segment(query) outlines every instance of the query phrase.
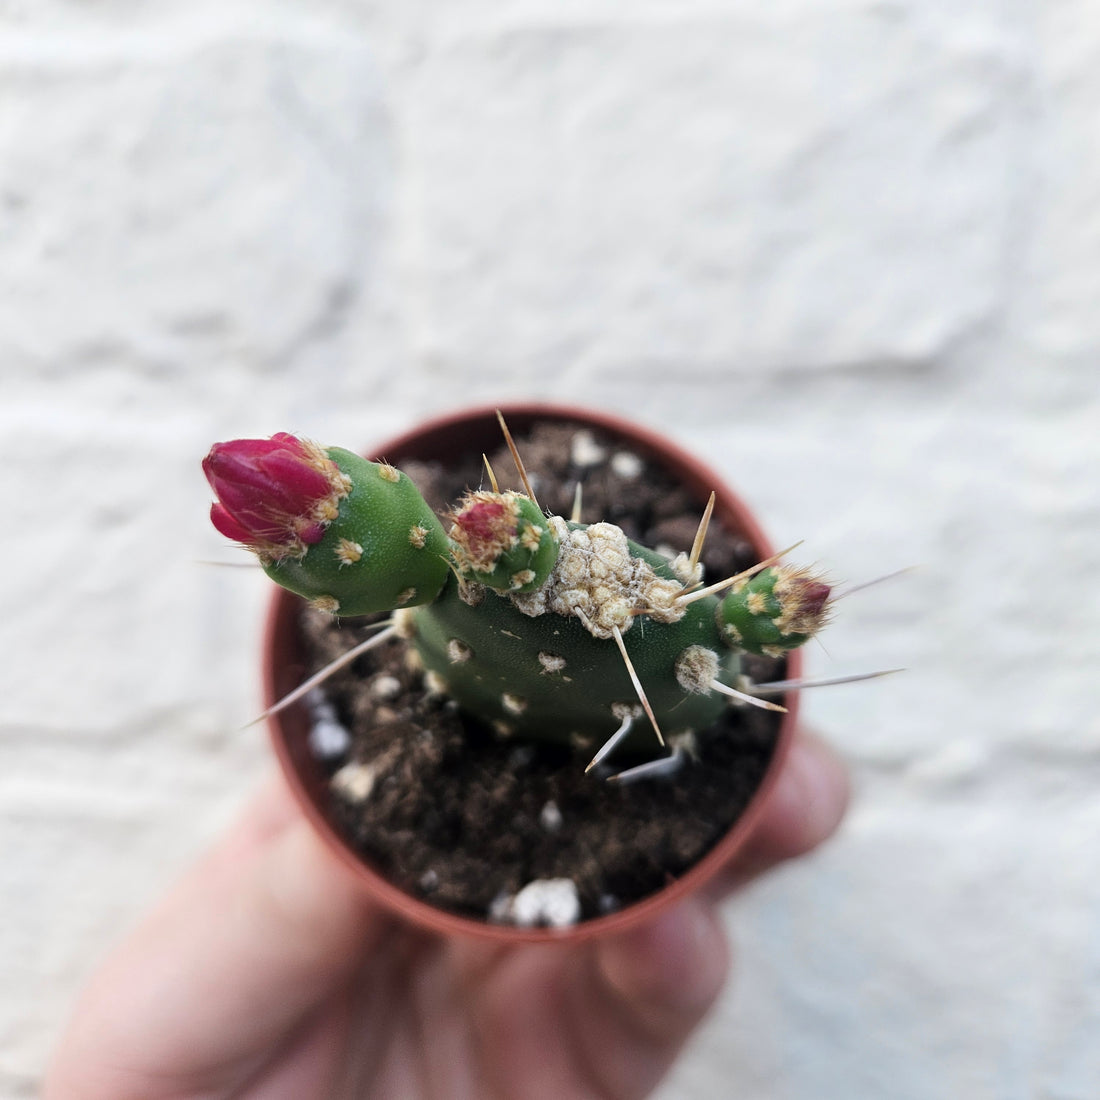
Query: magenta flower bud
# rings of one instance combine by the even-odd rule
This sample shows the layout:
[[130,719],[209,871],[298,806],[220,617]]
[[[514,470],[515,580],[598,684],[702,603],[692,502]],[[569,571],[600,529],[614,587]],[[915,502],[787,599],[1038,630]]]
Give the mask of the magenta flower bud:
[[286,433],[278,433],[270,439],[247,439],[215,444],[202,463],[204,472],[218,499],[211,507],[211,522],[220,533],[254,551],[266,562],[291,556],[298,557],[323,538],[328,523],[338,515],[339,501],[350,493],[350,481],[320,447]]

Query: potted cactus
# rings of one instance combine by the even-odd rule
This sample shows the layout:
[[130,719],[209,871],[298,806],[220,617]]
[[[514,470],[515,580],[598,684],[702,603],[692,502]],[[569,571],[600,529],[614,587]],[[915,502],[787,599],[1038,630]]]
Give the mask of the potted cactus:
[[[642,918],[711,875],[745,839],[779,768],[793,729],[793,694],[782,694],[798,677],[797,648],[818,632],[828,615],[830,587],[809,570],[780,563],[741,504],[695,461],[645,430],[579,410],[515,407],[501,415],[480,409],[436,422],[379,448],[377,461],[286,435],[214,445],[203,466],[217,497],[210,516],[220,533],[253,551],[280,588],[269,621],[265,681],[274,743],[291,785],[317,828],[383,903],[436,930],[525,938],[586,936]],[[439,896],[437,865],[421,866],[419,854],[388,858],[369,847],[382,822],[362,825],[363,804],[421,802],[395,833],[433,832],[454,843],[492,818],[495,833],[556,833],[563,813],[586,813],[594,830],[613,831],[610,818],[624,806],[637,815],[625,834],[643,840],[651,818],[665,815],[665,792],[676,791],[678,812],[700,813],[690,785],[710,747],[756,718],[750,748],[762,762],[731,816],[684,862],[646,883],[636,898],[600,894],[583,906],[568,874],[538,875],[521,850],[508,889],[482,884],[493,901],[482,909]],[[676,482],[701,517],[694,539],[677,550],[634,542],[619,523],[583,522],[582,492],[557,484],[576,497],[568,518],[544,510],[548,484],[529,475],[508,427],[520,434],[541,422],[556,426],[617,464],[626,480]],[[335,643],[347,649],[339,676],[366,682],[375,696],[412,688],[420,693],[404,712],[370,703],[390,732],[371,749],[318,744],[318,728],[350,725],[316,686],[333,672],[317,652],[309,653],[311,635],[329,633],[346,623],[357,636]],[[532,767],[532,784],[568,781],[535,815],[483,795],[482,773],[467,786],[488,808],[441,810],[435,786],[454,770],[439,743],[449,737],[471,755],[494,755],[509,789],[522,788],[521,773]],[[466,461],[465,489],[441,515],[401,466]],[[712,509],[738,569],[703,576]],[[514,460],[516,488],[505,487],[499,458],[470,474],[503,434]],[[430,781],[419,777],[401,754],[411,744],[433,762]],[[492,879],[492,859],[476,865],[475,877]],[[395,790],[403,779],[426,790]]]

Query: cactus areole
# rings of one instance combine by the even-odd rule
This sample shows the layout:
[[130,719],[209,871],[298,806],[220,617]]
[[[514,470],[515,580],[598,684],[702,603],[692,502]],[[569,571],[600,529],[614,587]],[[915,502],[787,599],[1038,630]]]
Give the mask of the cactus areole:
[[526,493],[480,489],[469,492],[441,520],[407,475],[394,466],[281,433],[270,438],[216,443],[202,465],[217,499],[210,516],[219,532],[255,552],[268,576],[322,611],[341,618],[390,611],[400,632],[415,648],[434,686],[501,735],[534,741],[606,743],[615,736],[615,760],[661,759],[715,722],[729,705],[745,705],[744,654],[779,656],[812,638],[827,618],[830,587],[807,570],[767,563],[736,578],[704,577],[696,555],[669,556],[633,542],[613,523],[579,523],[545,513]]

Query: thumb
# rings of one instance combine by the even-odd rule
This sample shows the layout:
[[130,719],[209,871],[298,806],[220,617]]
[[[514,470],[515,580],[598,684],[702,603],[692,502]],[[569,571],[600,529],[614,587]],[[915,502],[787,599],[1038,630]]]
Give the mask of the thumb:
[[648,923],[595,945],[588,975],[588,997],[576,1005],[576,1033],[597,1081],[607,1095],[625,1098],[647,1096],[670,1067],[679,1050],[712,1005],[724,984],[729,964],[729,948],[717,910],[699,896],[689,898]]

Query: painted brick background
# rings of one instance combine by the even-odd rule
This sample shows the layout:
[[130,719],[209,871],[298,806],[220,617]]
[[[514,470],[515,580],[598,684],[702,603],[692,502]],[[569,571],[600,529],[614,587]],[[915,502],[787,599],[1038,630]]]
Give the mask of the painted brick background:
[[196,464],[213,439],[287,429],[362,446],[454,405],[536,395],[614,409],[666,430],[730,477],[780,544],[799,538],[834,577],[860,580],[915,562],[922,570],[850,600],[809,663],[818,674],[907,665],[905,677],[806,695],[806,711],[852,761],[858,800],[834,845],[751,890],[728,909],[737,948],[737,980],[660,1095],[664,1098],[1084,1100],[1100,1095],[1100,717],[1100,10],[1083,0],[782,0],[762,6],[716,0],[310,0],[165,1],[0,0],[0,485],[6,522],[0,670],[0,1096],[29,1098],[71,996],[102,951],[227,821],[268,761],[261,733],[237,728],[256,711],[255,646],[267,588],[255,573],[201,565],[228,555],[206,523],[207,493]]

